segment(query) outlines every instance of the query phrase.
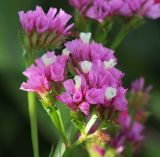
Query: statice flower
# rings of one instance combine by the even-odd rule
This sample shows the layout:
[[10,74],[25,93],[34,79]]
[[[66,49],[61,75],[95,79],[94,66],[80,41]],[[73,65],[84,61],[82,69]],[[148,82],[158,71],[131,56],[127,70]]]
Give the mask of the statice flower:
[[88,3],[78,0],[70,0],[70,4],[80,11],[80,12],[82,15],[95,20],[99,22],[104,22],[107,17],[120,16],[132,17],[136,15],[136,16],[152,18],[152,19],[156,19],[160,17],[160,4],[159,0],[96,0],[88,1]]
[[108,1],[104,0],[94,0],[93,3],[93,4],[88,10],[86,14],[86,16],[90,18],[95,19],[100,22],[103,22],[104,18],[108,16],[110,12],[111,9],[109,4]]
[[82,13],[84,13],[89,5],[93,0],[69,0],[70,5],[71,5],[77,9]]
[[22,73],[28,78],[27,82],[23,82],[20,88],[23,90],[31,92],[34,92],[40,95],[50,92],[52,83],[59,82],[64,80],[65,70],[66,65],[68,58],[68,56],[62,55],[57,56],[56,57],[55,52],[48,52],[41,57],[42,58],[36,59],[35,64],[33,64]]
[[134,16],[132,15],[137,14],[139,16],[147,17],[149,18],[156,19],[160,17],[160,2],[156,0],[139,0],[141,1],[137,0],[124,0],[124,4],[122,6],[119,10],[119,12],[121,15],[128,16]]
[[26,38],[28,37],[30,42],[30,47],[34,48],[37,47],[47,47],[52,46],[54,47],[61,44],[70,33],[70,30],[73,26],[73,24],[67,25],[68,21],[70,20],[72,16],[68,14],[61,9],[59,11],[55,8],[50,8],[48,12],[49,13],[45,13],[41,7],[37,6],[35,10],[31,11],[23,12],[25,11],[20,11],[19,14],[20,22],[22,26],[23,30],[29,36],[25,36]]
[[116,149],[118,153],[122,153],[124,151],[125,147],[125,145],[128,143],[126,142],[130,142],[135,149],[136,147],[136,145],[142,141],[144,137],[143,138],[142,132],[143,134],[144,126],[142,124],[137,121],[133,120],[132,122],[132,120],[128,113],[125,111],[126,112],[122,112],[119,117],[118,122],[121,126],[122,128],[120,132],[112,139],[111,144],[115,149],[116,147]]
[[95,42],[94,41],[90,43],[90,34],[81,33],[80,38],[72,41],[65,44],[67,49],[71,54],[71,64],[72,62],[74,67],[77,74],[74,79],[70,79],[64,82],[64,85],[66,92],[62,94],[59,98],[62,102],[66,104],[74,111],[81,110],[85,115],[89,114],[90,107],[109,108],[113,108],[119,111],[123,111],[127,110],[127,101],[125,97],[126,93],[126,89],[122,88],[122,82],[121,80],[124,74],[113,66],[117,65],[116,64],[116,59],[114,55],[113,56],[113,51],[102,46],[102,45]]

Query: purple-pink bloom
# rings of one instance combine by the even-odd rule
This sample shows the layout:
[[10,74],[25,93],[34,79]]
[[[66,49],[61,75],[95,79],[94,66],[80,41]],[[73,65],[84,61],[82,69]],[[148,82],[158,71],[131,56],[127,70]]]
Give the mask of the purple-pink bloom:
[[81,61],[94,61],[98,60],[105,61],[109,61],[110,59],[114,59],[116,62],[116,59],[113,54],[113,50],[103,47],[103,45],[95,42],[95,41],[90,42],[92,43],[86,43],[81,40],[83,39],[77,39],[66,43],[65,45],[67,49],[71,52],[73,62],[76,64]]
[[135,93],[136,92],[142,91],[144,88],[144,79],[142,76],[141,78],[136,80],[133,82],[132,81],[131,87],[131,91]]
[[127,90],[122,87],[119,87],[117,90],[117,94],[113,102],[113,104],[114,108],[120,111],[126,111],[127,109],[127,105],[128,103],[126,97],[125,98]]
[[[51,87],[51,83],[53,83],[59,81],[63,81],[64,79],[64,71],[67,63],[68,57],[63,55],[56,56],[55,53],[56,52],[48,52],[45,54],[41,57],[42,58],[36,59],[35,63],[25,70],[23,74],[28,78],[27,82],[22,83],[21,87],[19,87],[23,90],[31,92],[35,92],[39,94],[42,94],[50,91]],[[63,63],[63,64],[60,63],[64,62]]]
[[[75,110],[80,109],[83,113],[88,114],[89,107],[91,106],[108,107],[112,107],[116,110],[121,111],[127,110],[127,101],[125,97],[126,91],[122,86],[122,82],[121,80],[124,75],[123,73],[114,67],[116,64],[116,59],[114,55],[112,50],[104,47],[102,45],[95,42],[94,41],[90,43],[86,40],[78,39],[80,40],[74,40],[65,44],[67,49],[71,54],[71,63],[78,75],[74,80],[70,79],[64,82],[64,85],[66,92],[59,97],[62,102],[68,105],[71,109],[75,111]],[[85,111],[80,108],[81,104],[83,104],[83,108]],[[64,95],[68,95],[66,101]],[[68,96],[69,98],[70,101],[68,101]]]
[[65,93],[62,93],[62,95],[58,96],[58,99],[70,107],[73,111],[77,111],[79,109],[86,115],[88,115],[89,114],[90,104],[85,101],[85,94],[88,87],[86,85],[85,78],[84,80],[83,76],[77,76],[79,75],[75,76],[74,80],[71,79],[64,81],[64,87],[66,91]]
[[132,93],[143,92],[148,94],[152,89],[152,85],[150,85],[145,88],[145,81],[143,77],[140,78],[132,82],[131,87],[131,91]]
[[150,18],[155,19],[160,18],[160,1],[158,0],[148,0],[144,5],[142,9],[141,14]]
[[123,132],[127,139],[134,143],[138,142],[142,140],[143,140],[143,138],[142,133],[144,129],[143,125],[136,121],[132,122],[131,118],[127,112],[122,112],[119,117],[118,121],[119,123],[122,127]]
[[93,4],[88,10],[86,13],[86,16],[92,19],[94,19],[100,22],[104,22],[102,21],[110,14],[111,8],[108,2],[109,1],[103,0],[94,0],[93,3]]
[[47,14],[45,13],[41,7],[37,6],[35,11],[27,11],[26,13],[23,11],[21,11],[19,12],[20,22],[22,26],[24,31],[27,32],[31,32],[35,31],[41,34],[41,33],[48,32],[54,32],[59,35],[67,35],[72,27],[73,27],[73,24],[67,26],[68,21],[70,20],[72,16],[63,11],[64,10],[60,9],[59,13],[56,8],[50,8]]
[[93,0],[69,0],[70,5],[71,5],[77,9],[82,13],[85,11],[86,11],[86,10],[88,6]]

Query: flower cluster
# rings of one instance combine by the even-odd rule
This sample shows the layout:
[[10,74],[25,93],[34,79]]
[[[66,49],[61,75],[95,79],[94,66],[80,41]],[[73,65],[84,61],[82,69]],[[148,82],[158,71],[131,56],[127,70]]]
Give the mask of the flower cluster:
[[118,153],[121,153],[124,149],[124,148],[127,143],[127,141],[131,143],[133,147],[134,145],[135,149],[136,147],[139,142],[143,140],[143,137],[142,133],[144,129],[144,126],[142,124],[135,120],[133,120],[127,112],[122,112],[119,117],[118,121],[119,123],[122,127],[122,129],[111,142],[111,144],[113,147],[117,149]]
[[[112,108],[118,111],[123,111],[127,110],[127,101],[125,97],[126,93],[126,89],[123,88],[121,80],[124,74],[113,66],[117,65],[116,64],[116,59],[111,49],[108,49],[99,44],[94,41],[90,42],[91,34],[80,33],[80,38],[72,41],[65,44],[66,48],[63,50],[63,54],[57,57],[54,52],[49,52],[45,54],[40,58],[35,61],[36,63],[35,65],[31,65],[23,74],[28,77],[28,82],[21,84],[21,89],[32,92],[35,92],[41,95],[50,91],[51,89],[51,83],[56,85],[58,81],[64,81],[63,84],[66,92],[56,97],[61,101],[70,107],[74,111],[81,110],[85,115],[89,115],[90,108],[95,106],[99,108]],[[73,78],[67,79],[68,78],[63,76],[68,74],[64,71],[69,57],[69,61],[68,64],[73,68],[74,74]]]
[[105,18],[110,16],[111,17],[115,15],[125,16],[130,17],[135,15],[140,16],[148,17],[154,19],[156,19],[160,17],[160,1],[158,0],[92,0],[88,1],[82,0],[84,1],[78,0],[69,0],[70,4],[79,10],[83,15],[92,19],[94,19],[100,22],[102,22],[106,19]]
[[[34,11],[20,11],[19,16],[23,31],[21,32],[22,42],[25,54],[25,61],[28,67],[23,73],[27,78],[27,81],[22,83],[20,89],[33,93],[28,95],[30,106],[34,105],[34,93],[39,96],[41,102],[43,107],[46,111],[60,134],[66,147],[71,148],[86,141],[86,147],[92,149],[88,150],[91,156],[116,156],[130,150],[128,147],[130,146],[134,149],[143,139],[143,132],[144,128],[143,124],[149,114],[144,110],[144,106],[148,103],[151,86],[144,88],[144,78],[137,79],[133,82],[129,91],[123,87],[122,81],[124,73],[116,68],[117,60],[113,50],[105,47],[101,43],[103,43],[114,49],[117,47],[126,34],[126,33],[140,25],[143,21],[141,17],[148,17],[154,19],[160,18],[160,0],[69,0],[70,4],[80,11],[83,16],[96,20],[102,24],[96,23],[92,21],[85,27],[82,26],[87,18],[81,19],[76,18],[77,26],[86,30],[95,30],[93,34],[96,40],[91,40],[91,33],[82,33],[74,32],[75,35],[79,34],[79,38],[66,41],[71,33],[70,31],[74,24],[67,24],[71,18],[71,15],[67,14],[61,8],[59,12],[56,8],[50,8],[47,14],[38,5]],[[59,106],[63,104],[71,110],[70,114],[71,120],[80,133],[78,140],[73,145],[68,138],[65,129]],[[121,29],[116,31],[112,30],[115,20],[114,16],[123,16],[128,18],[120,18],[120,25]],[[38,53],[43,52],[42,57],[35,59]],[[65,47],[56,53],[53,49]],[[30,114],[32,121],[35,118],[33,114]],[[115,36],[110,39],[113,31]],[[45,54],[46,50],[51,50]],[[97,43],[98,39],[102,42]],[[89,24],[95,24],[93,27]],[[128,98],[128,102],[126,96],[126,92]],[[134,17],[133,20],[129,17]],[[108,28],[104,28],[108,25]],[[105,21],[108,16],[109,18]]]
[[45,13],[41,7],[37,6],[35,10],[33,11],[28,11],[25,13],[24,11],[20,11],[19,14],[20,22],[23,28],[24,32],[25,32],[28,34],[30,42],[32,47],[38,46],[41,47],[53,46],[55,47],[58,43],[58,45],[70,34],[70,30],[73,26],[73,24],[71,24],[67,26],[68,21],[70,20],[72,16],[68,14],[64,11],[61,8],[59,12],[58,11],[56,8],[50,8],[47,14]]
[[34,92],[40,95],[46,94],[46,93],[50,92],[52,83],[55,82],[59,82],[64,80],[65,75],[65,71],[66,65],[68,58],[68,56],[64,55],[60,55],[56,56],[55,53],[56,52],[48,52],[45,54],[40,58],[35,61],[35,64],[33,64],[22,73],[28,78],[27,82],[22,83],[21,88],[23,90],[30,92]]
[[118,111],[123,111],[127,110],[127,101],[125,97],[126,93],[126,89],[123,88],[121,80],[124,74],[113,66],[117,65],[116,64],[116,59],[113,54],[113,51],[104,47],[100,44],[99,44],[94,41],[90,42],[90,34],[81,33],[80,38],[72,41],[65,44],[66,48],[71,54],[70,61],[75,70],[76,74],[73,79],[68,79],[63,83],[65,88],[66,92],[62,94],[59,98],[62,102],[68,105],[73,111],[80,110],[86,115],[89,115],[90,108],[96,107],[101,109],[104,108],[112,108]]

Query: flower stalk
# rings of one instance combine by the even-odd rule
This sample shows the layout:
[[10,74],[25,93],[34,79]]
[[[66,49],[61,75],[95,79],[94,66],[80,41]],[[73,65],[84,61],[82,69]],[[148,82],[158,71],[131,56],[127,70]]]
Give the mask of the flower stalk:
[[29,91],[28,95],[28,99],[29,113],[30,120],[31,130],[32,145],[33,147],[34,157],[39,157],[39,151],[38,140],[38,136],[37,121],[37,112],[36,101],[36,97],[34,93],[30,93]]

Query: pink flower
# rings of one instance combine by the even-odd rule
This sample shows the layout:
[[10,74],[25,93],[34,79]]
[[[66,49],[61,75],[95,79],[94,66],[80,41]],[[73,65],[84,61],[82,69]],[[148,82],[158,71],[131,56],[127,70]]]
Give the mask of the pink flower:
[[88,6],[92,1],[93,0],[69,0],[70,5],[71,5],[79,10],[80,10],[81,13],[83,13]]
[[74,80],[70,79],[65,81],[63,84],[64,84],[64,89],[65,87],[66,92],[59,96],[58,95],[58,99],[70,107],[73,111],[77,111],[79,109],[86,115],[88,115],[89,114],[90,104],[85,101],[85,96],[86,90],[87,88],[86,83],[83,77],[84,76],[78,76],[78,75],[74,77]]
[[143,90],[144,86],[144,78],[143,77],[141,78],[136,80],[132,83],[131,87],[131,91],[134,92],[138,92]]
[[143,77],[140,78],[132,82],[131,87],[131,91],[132,93],[143,92],[147,94],[152,90],[152,86],[150,85],[145,88],[145,81]]
[[160,4],[159,0],[148,0],[144,5],[142,11],[143,9],[142,14],[150,18],[155,19],[160,18]]
[[[63,81],[64,77],[64,70],[66,66],[68,57],[66,56],[60,55],[62,56],[56,56],[54,52],[48,52],[45,54],[40,58],[35,61],[35,64],[32,65],[28,68],[26,70],[23,74],[28,78],[27,82],[22,83],[21,87],[20,87],[21,89],[26,91],[35,92],[39,94],[42,94],[50,91],[51,87],[50,84],[59,81]],[[63,64],[59,64],[62,62],[63,60]]]
[[98,60],[105,61],[109,61],[110,59],[114,59],[116,62],[116,60],[113,54],[113,50],[103,47],[103,45],[101,44],[99,44],[95,42],[94,41],[90,43],[84,43],[82,39],[76,40],[78,39],[71,41],[66,43],[65,45],[67,49],[71,52],[73,63],[77,64],[80,61],[92,61],[90,62]]
[[87,17],[95,20],[99,22],[103,22],[107,17],[119,15],[124,16],[131,17],[135,15],[152,18],[152,19],[156,19],[160,17],[160,1],[158,0],[92,0],[88,1],[84,0],[80,1],[81,0],[69,0],[70,4],[81,12],[81,14],[85,15]]
[[[73,110],[79,109],[86,114],[85,112],[81,110],[80,106],[83,102],[83,105],[87,103],[91,106],[108,107],[112,107],[116,110],[121,111],[127,110],[127,101],[125,97],[126,91],[122,86],[122,82],[121,80],[124,75],[123,73],[114,67],[116,64],[116,59],[114,55],[112,50],[104,47],[102,45],[95,42],[94,41],[90,43],[89,38],[91,34],[80,34],[80,40],[74,40],[65,44],[66,48],[71,54],[71,63],[73,67],[78,75],[76,80],[70,79],[64,82],[64,85],[67,95],[69,95],[72,100],[72,104],[71,101],[68,105],[68,96],[66,101],[64,95],[60,96],[60,100],[65,103]],[[86,108],[88,109],[88,104]]]
[[120,111],[126,111],[127,109],[127,105],[128,103],[126,97],[125,98],[127,90],[122,87],[119,87],[117,90],[117,94],[113,102],[113,106],[116,107],[114,108]]
[[28,78],[27,82],[23,82],[20,88],[20,89],[30,92],[35,92],[39,94],[42,94],[48,92],[50,89],[50,84],[46,76],[44,71],[40,68],[34,65],[31,65],[23,74]]
[[70,32],[68,32],[73,26],[73,24],[66,26],[68,22],[71,18],[71,15],[70,15],[66,13],[62,10],[60,8],[60,10],[58,13],[56,8],[50,8],[47,14],[45,13],[44,12],[41,7],[37,6],[35,11],[27,11],[26,13],[23,11],[21,11],[19,12],[20,22],[22,26],[24,31],[27,32],[37,31],[39,33],[50,32],[54,32],[60,34],[66,35]]
[[131,118],[127,112],[122,112],[119,117],[118,122],[122,125],[124,133],[127,139],[133,142],[133,143],[141,141],[143,139],[142,132],[144,129],[143,125],[136,121],[134,121],[131,127],[132,120],[131,122]]
[[109,1],[101,0],[94,0],[93,3],[93,4],[88,10],[86,14],[87,17],[94,19],[100,22],[104,22],[102,21],[110,14],[111,8],[108,2]]

